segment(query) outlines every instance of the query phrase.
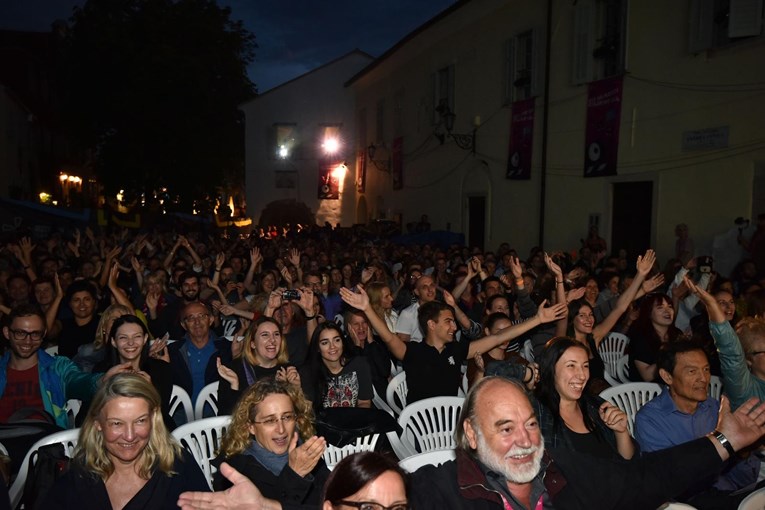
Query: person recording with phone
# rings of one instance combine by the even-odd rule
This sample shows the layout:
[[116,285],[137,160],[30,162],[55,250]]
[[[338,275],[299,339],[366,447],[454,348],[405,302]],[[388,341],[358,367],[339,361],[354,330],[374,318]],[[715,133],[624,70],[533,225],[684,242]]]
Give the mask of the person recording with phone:
[[281,325],[283,338],[286,342],[290,363],[299,368],[305,362],[308,352],[308,344],[318,323],[317,316],[314,311],[314,293],[311,288],[305,287],[298,289],[289,290],[282,288],[278,288],[271,292],[264,313],[265,317],[272,317]]
[[709,287],[713,271],[713,259],[709,256],[700,256],[691,259],[677,272],[668,292],[668,295],[672,297],[674,308],[676,312],[674,325],[683,332],[690,332],[690,320],[699,313],[695,311],[695,307],[698,302],[698,297],[689,293],[687,288],[683,283],[683,277],[688,276],[699,287],[705,290]]

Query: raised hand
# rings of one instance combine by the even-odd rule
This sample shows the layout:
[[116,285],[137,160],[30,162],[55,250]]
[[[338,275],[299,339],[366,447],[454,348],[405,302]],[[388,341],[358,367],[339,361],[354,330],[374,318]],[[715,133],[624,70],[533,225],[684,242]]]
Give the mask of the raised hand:
[[663,285],[665,281],[664,273],[659,273],[651,278],[645,280],[642,284],[642,289],[647,295]]
[[546,265],[550,271],[555,277],[557,281],[561,281],[563,278],[563,273],[559,265],[555,263],[551,257],[546,253],[544,253],[544,260]]
[[364,311],[368,309],[370,305],[368,296],[364,290],[359,288],[357,293],[352,292],[351,290],[343,286],[339,291],[342,300],[349,305],[354,308]]
[[226,367],[221,361],[219,356],[216,360],[216,365],[217,371],[220,377],[226,381],[231,385],[231,389],[235,391],[239,389],[239,382],[237,374],[231,369]]
[[648,249],[643,256],[639,256],[636,263],[636,267],[639,274],[643,275],[644,277],[648,275],[652,269],[656,260],[656,256],[654,250]]
[[162,338],[156,339],[151,343],[149,350],[149,356],[158,359],[160,359],[170,364],[169,352],[166,348],[168,344],[167,341],[169,338],[169,333],[166,333]]
[[142,274],[143,272],[143,267],[139,260],[134,256],[129,260],[133,269],[136,274]]
[[586,291],[586,287],[579,287],[566,292],[566,301],[569,303],[576,300],[581,299],[584,295]]
[[158,305],[159,299],[159,293],[149,293],[146,294],[145,301],[148,310],[152,311],[156,311]]
[[362,269],[361,276],[361,283],[365,285],[371,280],[374,275],[374,268],[368,267],[364,267],[366,268]]
[[288,463],[291,469],[302,478],[309,474],[315,467],[321,458],[326,447],[326,440],[322,437],[313,436],[300,446],[297,446],[298,436],[298,432],[295,430],[289,446]]
[[517,257],[512,257],[511,255],[510,259],[510,268],[513,275],[515,279],[522,278],[522,267]]
[[215,267],[218,268],[222,267],[222,266],[225,262],[225,253],[223,252],[219,252],[216,256],[215,263]]
[[211,492],[185,492],[180,495],[177,504],[182,510],[262,510],[273,507],[267,504],[272,503],[274,509],[278,503],[264,498],[258,489],[247,476],[240,473],[225,462],[221,464],[220,472],[234,485],[225,491]]
[[540,320],[541,323],[546,323],[558,320],[566,317],[568,310],[565,303],[561,303],[547,307],[547,300],[543,300],[538,307],[537,316]]
[[471,278],[471,272],[473,276],[480,273],[481,269],[481,264],[480,260],[476,257],[472,257],[469,261],[468,266],[468,278]]
[[289,261],[294,267],[299,268],[300,266],[301,255],[299,250],[295,248],[292,248],[289,253],[289,257],[288,259]]
[[293,279],[288,267],[286,265],[281,268],[280,273],[285,281],[288,285],[290,287],[291,287],[293,283]]
[[453,297],[451,293],[450,293],[444,289],[438,289],[442,291],[443,295],[443,299],[445,303],[454,308],[458,307],[457,306],[456,302]]
[[302,308],[305,314],[309,316],[313,315],[314,294],[312,290],[307,287],[303,287],[300,291],[300,297],[298,301],[298,305]]
[[[263,258],[258,247],[255,247],[250,250],[250,259],[251,267],[257,267],[257,266],[261,261],[262,263]],[[222,261],[221,264],[223,263]]]
[[723,433],[736,451],[741,449],[755,442],[765,434],[765,402],[761,402],[755,397],[748,400],[732,413],[729,400],[725,395],[721,397],[717,426],[717,430]]

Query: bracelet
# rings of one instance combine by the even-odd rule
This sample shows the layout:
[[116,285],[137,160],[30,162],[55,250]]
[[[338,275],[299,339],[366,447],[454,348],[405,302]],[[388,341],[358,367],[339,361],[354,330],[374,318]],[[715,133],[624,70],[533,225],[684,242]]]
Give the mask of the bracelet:
[[565,282],[561,280],[561,281],[556,280],[556,284],[558,284],[559,285],[564,283]]
[[524,279],[522,278],[516,278],[515,281],[517,283],[524,283]]
[[316,318],[316,315],[310,316],[306,315],[305,318],[307,320],[312,320]]
[[[531,366],[526,366],[524,372],[524,378],[522,382],[526,384],[532,381],[534,377],[534,373],[533,368],[529,367]],[[527,377],[527,372],[530,372]]]
[[215,271],[216,272],[220,272],[221,270],[221,268],[217,268],[216,266]]
[[730,442],[726,436],[721,432],[715,429],[711,434],[725,449],[731,457],[735,454],[735,450]]

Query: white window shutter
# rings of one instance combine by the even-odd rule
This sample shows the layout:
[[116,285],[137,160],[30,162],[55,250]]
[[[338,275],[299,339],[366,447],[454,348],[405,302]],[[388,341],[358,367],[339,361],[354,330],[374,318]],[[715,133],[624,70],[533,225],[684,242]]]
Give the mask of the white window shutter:
[[714,11],[714,0],[691,0],[689,6],[689,53],[697,53],[711,48],[713,43]]
[[592,54],[594,47],[594,32],[595,26],[594,21],[595,7],[588,1],[580,1],[574,8],[574,18],[572,68],[572,80],[573,84],[580,84],[588,82],[593,79],[593,59]]
[[762,28],[763,0],[730,0],[730,12],[728,30],[728,37],[732,38],[754,36],[760,35]]
[[545,52],[543,34],[543,30],[536,28],[532,30],[532,65],[530,77],[531,81],[530,92],[530,97],[538,96],[542,94],[542,88],[544,68],[544,60]]

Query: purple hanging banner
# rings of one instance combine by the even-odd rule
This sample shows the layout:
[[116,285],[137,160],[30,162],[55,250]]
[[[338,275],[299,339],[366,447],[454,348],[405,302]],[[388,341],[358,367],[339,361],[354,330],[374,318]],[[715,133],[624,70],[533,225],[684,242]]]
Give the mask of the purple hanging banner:
[[533,152],[533,138],[535,107],[535,97],[514,102],[511,108],[511,123],[506,178],[514,180],[527,180],[531,178],[531,167]]
[[584,177],[597,177],[617,174],[618,149],[623,78],[619,76],[589,83],[588,88],[587,115],[586,128]]

